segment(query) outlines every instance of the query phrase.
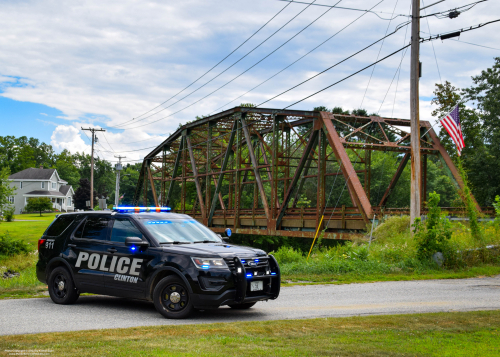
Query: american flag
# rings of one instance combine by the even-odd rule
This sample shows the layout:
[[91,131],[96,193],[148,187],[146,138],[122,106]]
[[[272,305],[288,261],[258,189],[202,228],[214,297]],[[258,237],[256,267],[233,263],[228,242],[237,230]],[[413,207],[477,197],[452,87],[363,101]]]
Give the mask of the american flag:
[[458,154],[460,157],[462,149],[465,147],[459,116],[459,109],[457,105],[452,111],[443,118],[439,120],[443,126],[446,130],[454,142],[457,148]]

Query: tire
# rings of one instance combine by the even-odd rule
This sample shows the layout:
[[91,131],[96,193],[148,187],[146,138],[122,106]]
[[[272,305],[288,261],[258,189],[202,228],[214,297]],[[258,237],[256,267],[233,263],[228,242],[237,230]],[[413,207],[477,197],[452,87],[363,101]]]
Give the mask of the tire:
[[233,304],[227,305],[233,309],[248,309],[252,307],[257,303],[255,302],[251,303],[249,303]]
[[57,304],[64,304],[62,305],[72,304],[76,302],[80,295],[75,286],[70,273],[66,268],[62,267],[57,267],[51,271],[48,281],[48,286],[49,294],[53,302]]
[[158,282],[153,293],[153,299],[155,307],[160,314],[169,319],[180,319],[185,318],[191,314],[194,309],[192,303],[189,291],[183,280],[176,276],[167,276]]

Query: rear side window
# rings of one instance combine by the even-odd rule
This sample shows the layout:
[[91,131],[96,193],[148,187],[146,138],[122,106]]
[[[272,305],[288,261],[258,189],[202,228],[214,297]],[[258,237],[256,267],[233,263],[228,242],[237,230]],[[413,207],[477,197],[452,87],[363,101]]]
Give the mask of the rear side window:
[[80,226],[75,234],[75,238],[80,238],[100,240],[107,240],[108,226],[110,218],[109,216],[102,217],[102,216],[88,217],[86,221]]
[[55,237],[61,235],[71,224],[74,220],[76,216],[64,216],[64,215],[59,217],[50,225],[45,234],[46,236],[50,236]]

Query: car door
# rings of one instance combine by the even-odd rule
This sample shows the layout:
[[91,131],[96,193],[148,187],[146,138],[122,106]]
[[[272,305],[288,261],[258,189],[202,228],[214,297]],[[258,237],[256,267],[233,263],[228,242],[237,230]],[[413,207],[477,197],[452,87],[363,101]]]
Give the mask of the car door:
[[71,241],[68,245],[70,252],[68,260],[74,271],[75,282],[78,288],[83,291],[88,292],[102,293],[104,289],[104,284],[102,275],[106,262],[102,260],[106,253],[109,230],[109,225],[111,221],[111,215],[90,215],[79,226],[71,237]]
[[110,225],[111,232],[107,250],[109,264],[109,270],[105,272],[103,276],[106,290],[108,294],[126,297],[144,297],[146,287],[147,269],[155,255],[153,251],[147,247],[142,248],[125,246],[125,239],[128,237],[135,237],[146,240],[142,233],[132,220],[127,217],[114,217]]

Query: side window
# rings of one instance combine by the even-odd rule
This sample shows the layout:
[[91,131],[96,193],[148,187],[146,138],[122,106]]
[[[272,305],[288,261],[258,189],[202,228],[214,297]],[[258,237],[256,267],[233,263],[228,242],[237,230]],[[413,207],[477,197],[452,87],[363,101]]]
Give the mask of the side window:
[[135,237],[142,238],[142,234],[139,230],[129,219],[125,218],[115,218],[113,226],[111,236],[111,241],[116,242],[120,242],[124,243],[127,237]]
[[78,229],[75,233],[75,238],[80,238],[100,240],[107,240],[108,226],[110,218],[109,216],[89,216],[86,220]]
[[75,219],[75,215],[71,215],[69,216],[63,216],[59,217],[50,225],[45,233],[46,236],[50,236],[55,237],[61,235],[71,224],[74,220]]

